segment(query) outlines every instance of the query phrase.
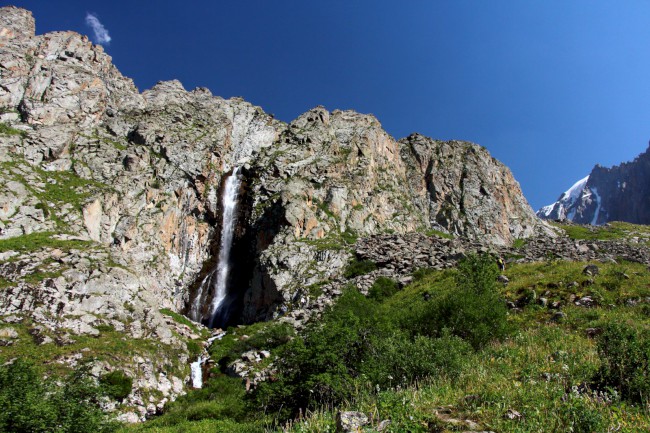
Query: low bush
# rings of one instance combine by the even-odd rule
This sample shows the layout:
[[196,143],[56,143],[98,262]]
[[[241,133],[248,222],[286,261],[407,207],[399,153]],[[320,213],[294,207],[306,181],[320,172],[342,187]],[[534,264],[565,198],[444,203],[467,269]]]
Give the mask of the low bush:
[[361,368],[362,375],[374,385],[384,389],[398,385],[402,386],[411,384],[415,381],[431,376],[438,376],[443,375],[450,378],[457,378],[466,363],[466,359],[472,352],[471,346],[460,338],[446,332],[439,338],[431,338],[423,336],[412,338],[406,333],[397,331],[388,337],[375,337],[371,343],[371,348]]
[[399,286],[397,282],[387,277],[379,276],[370,288],[368,294],[370,298],[380,302],[390,297],[399,291]]
[[[309,324],[303,336],[294,339],[281,350],[277,363],[278,373],[274,380],[263,383],[253,392],[252,399],[260,411],[279,413],[281,419],[287,419],[302,410],[312,410],[322,405],[337,405],[350,399],[360,389],[372,384],[371,389],[409,385],[415,381],[431,376],[457,377],[461,372],[472,349],[470,344],[444,330],[434,337],[415,335],[400,327],[396,318],[385,310],[380,302],[367,298],[349,286],[335,305],[322,316],[321,320]],[[393,284],[385,283],[393,289]]]
[[596,407],[597,403],[593,401],[587,396],[568,394],[560,407],[559,414],[564,423],[565,431],[577,433],[583,433],[604,432],[608,431],[608,424],[606,419],[598,408]]
[[426,278],[431,275],[432,275],[436,272],[434,269],[430,268],[420,268],[415,270],[412,274],[413,278],[415,282],[424,280]]
[[352,278],[369,273],[376,269],[376,264],[369,260],[362,260],[360,261],[354,257],[349,263],[344,271],[344,278]]
[[414,334],[421,333],[433,337],[441,336],[444,331],[462,338],[468,342],[477,350],[493,340],[500,339],[506,336],[509,330],[507,320],[507,307],[496,286],[496,279],[498,275],[498,268],[493,258],[488,255],[470,255],[459,263],[456,278],[456,288],[427,303],[419,313],[420,317],[414,317],[411,321],[411,329]]
[[373,333],[381,332],[382,327],[377,325],[376,304],[366,298],[358,292],[347,289],[333,308],[326,312],[321,320],[310,324],[302,338],[296,338],[282,348],[278,361],[278,374],[274,382],[264,382],[255,391],[252,396],[255,403],[261,410],[278,412],[280,419],[285,419],[297,413],[299,409],[313,409],[322,404],[336,405],[350,396],[355,388],[355,380],[359,375],[359,365],[365,359]]
[[44,380],[36,368],[27,362],[18,360],[9,365],[0,366],[0,431],[5,432],[20,433],[24,432],[35,433],[63,432],[80,433],[91,432],[98,433],[115,431],[117,425],[109,421],[98,405],[103,391],[93,382],[87,367],[82,367],[66,376],[60,386],[53,380]]
[[115,370],[115,371],[107,373],[101,376],[99,381],[103,386],[107,395],[119,401],[121,401],[128,396],[131,392],[133,384],[133,379],[120,370]]
[[217,375],[210,378],[201,389],[195,390],[179,398],[165,407],[163,415],[155,419],[150,423],[150,427],[167,427],[180,426],[188,421],[211,420],[230,420],[234,422],[246,421],[253,416],[248,412],[244,398],[245,392],[240,379],[229,377],[225,375]]
[[193,340],[189,340],[186,342],[186,346],[190,356],[193,359],[197,358],[202,354],[203,350],[202,346],[200,344]]
[[596,381],[598,385],[604,388],[616,389],[622,398],[635,402],[648,402],[650,398],[650,330],[642,328],[623,322],[612,322],[605,325],[602,334],[598,337],[597,348],[602,362],[601,367],[597,374]]

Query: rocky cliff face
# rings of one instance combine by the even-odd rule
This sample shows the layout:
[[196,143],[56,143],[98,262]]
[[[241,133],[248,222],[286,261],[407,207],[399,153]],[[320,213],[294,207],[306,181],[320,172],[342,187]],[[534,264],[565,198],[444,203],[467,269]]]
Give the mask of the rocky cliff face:
[[407,165],[409,186],[419,211],[426,217],[430,227],[453,235],[500,245],[510,244],[514,239],[531,237],[537,230],[543,229],[534,218],[518,184],[513,177],[509,169],[492,157],[484,148],[468,142],[453,141],[445,142],[431,139],[415,134],[400,140],[402,156]]
[[[188,379],[189,340],[197,338],[200,330],[172,321],[170,312],[188,313],[219,254],[223,181],[237,166],[241,179],[228,297],[232,308],[231,321],[267,320],[291,308],[304,287],[339,275],[354,251],[350,246],[359,237],[383,233],[427,232],[432,229],[501,246],[549,229],[534,216],[509,170],[477,145],[463,142],[439,142],[415,134],[398,142],[385,132],[376,118],[349,111],[330,111],[318,106],[287,125],[239,98],[224,100],[203,88],[187,92],[178,81],[164,82],[142,93],[112,65],[109,55],[73,31],[36,35],[32,15],[21,8],[0,7],[0,317],[25,331],[25,344],[54,344],[62,347],[61,363],[83,356],[87,338],[127,337],[141,343],[131,351],[119,351],[100,362],[98,369],[110,370],[118,365],[139,380],[129,402],[144,417],[181,392]],[[209,312],[202,305],[195,319],[207,321]],[[214,288],[209,288],[204,302],[209,304]]]
[[609,168],[596,165],[592,170],[589,176],[578,182],[566,192],[561,195],[558,201],[541,209],[537,212],[538,216],[545,219],[567,219],[580,224],[603,224],[610,221],[622,221],[639,224],[650,224],[650,147],[633,161]]

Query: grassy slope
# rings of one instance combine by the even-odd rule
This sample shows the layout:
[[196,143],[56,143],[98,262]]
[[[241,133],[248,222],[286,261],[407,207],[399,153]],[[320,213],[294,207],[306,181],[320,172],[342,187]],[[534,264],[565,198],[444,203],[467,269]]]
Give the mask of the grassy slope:
[[568,236],[574,239],[594,240],[630,239],[637,237],[643,243],[647,244],[650,239],[650,226],[641,225],[637,225],[625,222],[611,222],[602,226],[593,226],[575,225],[571,224],[567,225],[552,222],[552,224],[564,230]]
[[[584,281],[588,278],[581,273],[586,263],[547,262],[514,266],[505,272],[512,282],[503,291],[512,300],[518,293],[530,290],[547,291],[550,299],[565,299],[572,294],[592,296],[601,300],[601,306],[591,308],[565,306],[566,319],[557,324],[549,320],[551,312],[533,303],[509,318],[516,330],[512,337],[503,342],[495,343],[468,359],[468,366],[459,379],[452,381],[444,377],[432,378],[403,390],[386,390],[377,394],[362,390],[348,408],[374,415],[377,420],[392,419],[391,431],[457,431],[451,425],[439,422],[432,415],[436,408],[447,407],[455,418],[473,420],[486,429],[501,432],[532,432],[569,431],[571,419],[580,418],[585,424],[591,419],[622,432],[646,432],[650,427],[650,411],[618,401],[604,403],[566,393],[574,386],[589,382],[600,365],[594,341],[586,337],[584,330],[610,320],[636,322],[650,326],[650,305],[627,306],[625,300],[650,296],[650,276],[645,266],[637,264],[600,264],[601,274],[590,287],[569,288],[558,282]],[[443,274],[436,273],[408,287],[389,302],[392,308],[405,308],[443,281]],[[293,432],[331,431],[334,425],[333,412],[325,410],[313,414],[306,420],[291,425],[287,430]],[[509,409],[514,409],[522,415],[521,419],[511,420],[504,416]]]
[[[565,319],[558,323],[550,322],[552,312],[534,303],[523,308],[522,312],[511,314],[509,320],[515,329],[511,337],[502,342],[493,344],[469,357],[466,368],[457,380],[440,377],[431,378],[405,389],[386,389],[376,393],[371,383],[361,388],[346,408],[372,414],[375,420],[391,419],[390,431],[456,431],[454,427],[439,421],[433,414],[436,409],[445,406],[454,418],[473,420],[485,429],[502,432],[533,432],[568,431],[572,420],[578,419],[587,424],[592,420],[600,426],[610,426],[626,432],[646,431],[650,425],[650,413],[642,408],[619,401],[605,403],[567,393],[573,387],[589,381],[600,365],[594,341],[586,337],[585,330],[609,320],[632,321],[650,326],[650,307],[643,304],[628,306],[626,300],[650,296],[650,276],[645,266],[631,263],[599,264],[601,273],[590,286],[581,286],[589,278],[581,273],[586,263],[544,262],[511,266],[505,273],[512,282],[502,292],[513,301],[533,291],[552,300],[566,300],[572,295],[593,297],[601,305],[591,308],[564,305]],[[195,401],[176,411],[174,423],[156,422],[126,429],[123,431],[166,432],[241,431],[271,431],[272,417],[239,418],[240,422],[224,415],[232,405],[239,404],[243,391],[233,385],[238,380],[219,377],[220,382],[230,381],[230,395],[204,395],[209,401]],[[433,294],[448,286],[452,278],[452,271],[430,273],[384,302],[385,314],[413,307],[422,300],[425,292]],[[323,409],[285,427],[290,432],[334,431],[334,411]],[[520,419],[511,420],[504,416],[510,408],[523,415]],[[568,282],[577,281],[578,287],[569,287]],[[219,420],[210,418],[210,412]]]

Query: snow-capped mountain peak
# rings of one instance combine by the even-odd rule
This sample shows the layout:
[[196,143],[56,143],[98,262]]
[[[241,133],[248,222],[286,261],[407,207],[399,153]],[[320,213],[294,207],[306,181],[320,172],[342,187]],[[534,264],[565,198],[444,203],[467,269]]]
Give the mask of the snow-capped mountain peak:
[[588,176],[580,180],[562,194],[556,202],[540,209],[536,214],[542,219],[568,219],[575,223],[597,225],[612,221],[624,221],[639,224],[650,224],[650,147],[632,161],[608,168],[596,164]]
[[561,194],[557,201],[541,208],[537,213],[538,216],[545,219],[568,219],[572,220],[575,214],[574,206],[582,195],[587,185],[590,176],[588,175],[575,183],[567,190]]

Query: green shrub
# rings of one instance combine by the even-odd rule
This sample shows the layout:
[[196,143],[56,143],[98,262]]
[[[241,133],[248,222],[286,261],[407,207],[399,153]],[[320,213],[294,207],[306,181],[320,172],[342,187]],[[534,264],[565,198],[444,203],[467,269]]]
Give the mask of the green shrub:
[[333,307],[324,313],[320,321],[309,324],[303,335],[296,338],[283,347],[277,362],[278,373],[274,380],[262,383],[252,394],[252,399],[260,411],[278,413],[281,419],[289,418],[301,409],[313,410],[322,405],[337,405],[352,398],[359,388],[369,383],[382,388],[410,384],[417,380],[433,375],[458,376],[466,362],[466,358],[472,351],[469,343],[443,329],[440,339],[423,336],[413,336],[407,331],[400,329],[395,318],[385,313],[380,303],[367,298],[349,287]]
[[507,307],[496,287],[496,278],[498,274],[498,268],[493,258],[488,255],[470,255],[459,263],[456,278],[456,290],[448,292],[442,296],[427,303],[422,310],[419,318],[413,319],[411,327],[413,332],[435,337],[441,335],[445,329],[469,342],[474,348],[478,349],[495,339],[501,339],[508,334]]
[[307,328],[303,338],[296,338],[282,348],[277,364],[278,373],[275,381],[262,383],[254,392],[252,397],[256,405],[265,411],[273,411],[279,414],[280,419],[285,419],[297,413],[299,409],[314,409],[321,404],[338,404],[349,397],[355,389],[355,379],[359,373],[359,366],[368,350],[372,334],[382,329],[377,323],[376,304],[366,298],[357,291],[347,290],[339,299],[336,305],[324,314],[320,322],[312,322]]
[[344,277],[349,279],[372,272],[377,268],[375,263],[369,260],[364,260],[360,261],[354,257],[347,266],[344,272]]
[[105,374],[100,377],[100,382],[104,388],[107,395],[119,401],[121,401],[131,393],[133,383],[133,379],[120,370],[116,370]]
[[499,270],[495,260],[490,254],[484,254],[480,255],[469,255],[459,262],[457,268],[456,281],[460,290],[481,294],[492,292],[496,292],[496,280],[499,275]]
[[115,327],[110,324],[100,324],[95,326],[98,331],[103,332],[111,332],[115,331]]
[[373,385],[377,385],[384,389],[389,387],[409,385],[415,381],[430,376],[438,376],[442,375],[452,378],[457,378],[466,363],[466,359],[472,352],[471,346],[463,340],[446,332],[439,338],[431,338],[423,336],[412,338],[405,332],[396,331],[388,337],[380,336],[373,339],[370,350],[361,368],[362,373]]
[[[370,300],[351,287],[347,288],[334,306],[324,313],[319,321],[310,323],[302,336],[297,337],[282,348],[276,365],[278,370],[275,380],[262,383],[251,395],[257,409],[278,414],[282,420],[298,413],[299,409],[313,410],[322,405],[337,405],[350,399],[359,388],[368,383],[383,388],[399,385],[407,385],[429,376],[455,377],[460,374],[473,347],[479,348],[494,338],[502,338],[506,328],[506,307],[496,288],[497,267],[494,259],[488,256],[470,256],[459,265],[454,290],[436,296],[427,301],[414,301],[406,313],[400,315],[394,305],[402,305],[399,300],[394,304],[388,302],[397,291],[397,284],[388,278],[378,278],[370,291]],[[353,261],[348,268],[347,276],[359,274],[374,268],[374,263]]]
[[566,431],[577,433],[583,433],[604,432],[608,431],[608,424],[606,419],[596,406],[596,403],[592,401],[589,397],[580,395],[568,394],[560,407],[560,417],[564,422]]
[[89,374],[89,369],[84,366],[73,372],[63,379],[63,385],[57,385],[53,379],[43,380],[35,367],[26,362],[18,360],[12,364],[0,366],[0,431],[16,433],[67,432],[75,433],[96,432],[100,433],[114,431],[117,427],[115,423],[109,422],[106,416],[101,410],[98,402],[102,394],[101,389],[95,385]]
[[370,298],[380,302],[390,297],[399,291],[399,287],[397,282],[387,277],[379,276],[370,288],[368,294]]
[[351,245],[355,244],[358,238],[358,234],[353,230],[348,228],[343,232],[341,233],[341,237],[346,244]]
[[415,282],[423,280],[429,276],[434,274],[437,271],[431,268],[420,268],[415,270],[412,274],[413,278]]
[[208,419],[240,421],[251,420],[255,416],[248,412],[244,398],[245,390],[240,379],[229,377],[225,375],[216,375],[208,379],[202,388],[181,396],[175,401],[165,406],[163,415],[153,420],[150,424],[157,427],[162,426],[168,427],[182,425],[189,420],[196,421]]
[[193,340],[189,340],[186,342],[186,346],[191,358],[193,359],[196,358],[201,355],[203,349],[200,344]]
[[621,397],[634,402],[647,402],[650,398],[650,330],[642,329],[627,323],[611,322],[604,327],[603,332],[598,338],[597,347],[602,363],[596,378],[597,383],[603,388],[612,388],[618,391]]
[[247,340],[244,342],[252,349],[270,349],[275,348],[288,342],[291,340],[295,333],[295,329],[287,323],[273,323],[253,335]]

